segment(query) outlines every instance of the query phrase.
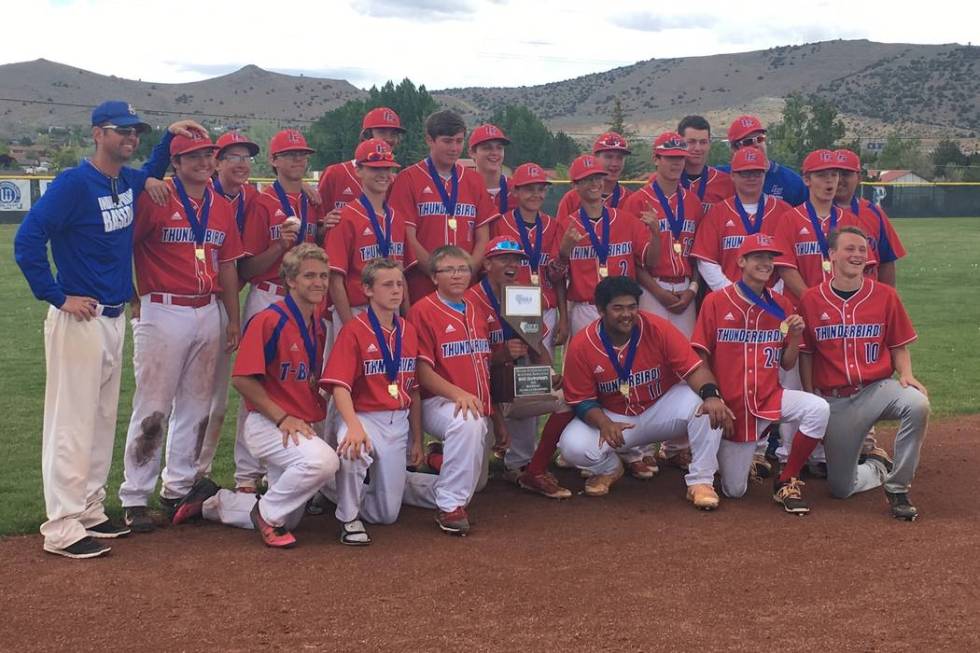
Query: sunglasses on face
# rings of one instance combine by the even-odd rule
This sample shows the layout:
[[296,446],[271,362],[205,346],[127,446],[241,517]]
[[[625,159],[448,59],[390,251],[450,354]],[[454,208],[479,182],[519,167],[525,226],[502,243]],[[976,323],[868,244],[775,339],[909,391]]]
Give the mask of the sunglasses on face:
[[375,151],[368,154],[362,161],[365,162],[380,162],[378,161],[389,162],[394,161],[393,155],[390,151],[384,152],[379,152]]
[[506,252],[523,253],[522,247],[515,241],[504,241],[495,245],[492,252]]
[[115,131],[120,136],[124,137],[139,136],[145,131],[144,128],[135,126],[123,127],[110,124],[101,125],[102,129]]
[[670,150],[679,149],[686,150],[688,147],[687,142],[683,140],[672,139],[662,143],[655,148],[658,150]]
[[244,163],[246,162],[250,163],[254,162],[254,157],[247,155],[228,154],[221,157],[220,156],[220,160],[226,161],[232,163]]
[[766,141],[766,137],[763,133],[756,136],[744,138],[735,142],[734,144],[736,149],[743,147],[755,146],[763,143]]

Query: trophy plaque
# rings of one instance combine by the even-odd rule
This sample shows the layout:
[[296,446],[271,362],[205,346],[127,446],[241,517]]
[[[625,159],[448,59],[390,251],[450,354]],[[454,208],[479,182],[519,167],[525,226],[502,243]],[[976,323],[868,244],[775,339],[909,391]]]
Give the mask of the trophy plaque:
[[[501,305],[501,317],[526,344],[535,357],[542,355],[545,350],[543,345],[544,327],[542,316],[543,312],[541,288],[536,286],[509,285],[504,287]],[[492,393],[494,401],[500,403],[511,402],[518,398],[550,395],[552,387],[552,368],[548,365],[533,365],[523,358],[511,363],[496,366],[492,373]]]

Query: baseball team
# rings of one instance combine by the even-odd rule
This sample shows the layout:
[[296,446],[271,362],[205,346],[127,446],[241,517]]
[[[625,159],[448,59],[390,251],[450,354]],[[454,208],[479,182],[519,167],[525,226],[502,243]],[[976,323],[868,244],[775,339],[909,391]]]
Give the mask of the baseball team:
[[[857,195],[861,166],[857,153],[819,149],[805,156],[801,175],[767,158],[766,129],[755,116],[740,116],[729,127],[730,166],[709,167],[710,125],[701,116],[688,116],[651,144],[655,173],[634,192],[619,183],[631,146],[621,134],[605,133],[569,167],[570,186],[553,217],[540,211],[551,183],[545,170],[529,161],[504,174],[507,135],[493,124],[471,130],[454,111],[436,111],[424,124],[429,156],[403,169],[393,156],[405,131],[396,112],[382,106],[366,113],[354,159],[326,167],[315,187],[305,184],[312,149],[297,129],[275,133],[266,149],[276,180],[260,189],[248,180],[260,145],[231,130],[214,140],[192,119],[173,123],[141,169],[126,167],[149,127],[125,101],[106,101],[92,111],[93,156],[58,176],[24,219],[15,236],[15,258],[36,297],[50,304],[44,324],[46,376],[41,463],[47,519],[41,526],[45,551],[74,559],[103,556],[109,540],[158,527],[147,507],[159,481],[159,501],[172,525],[201,518],[255,531],[269,548],[295,547],[293,531],[302,517],[334,510],[343,545],[371,544],[366,524],[393,524],[404,504],[431,509],[442,532],[466,535],[474,496],[486,485],[494,455],[506,481],[554,500],[573,496],[548,469],[553,465],[579,469],[587,496],[605,496],[624,474],[649,480],[665,465],[683,469],[688,501],[703,510],[745,495],[752,483],[772,482],[772,500],[791,515],[809,513],[802,477],[823,478],[838,499],[882,486],[890,515],[911,522],[919,513],[908,497],[930,413],[926,389],[913,375],[909,345],[918,337],[896,291],[895,262],[906,253],[884,210]],[[103,509],[117,421],[127,304],[132,325],[135,389],[124,454],[123,525],[110,520]],[[561,373],[552,370],[552,392],[529,409],[495,394],[494,370],[527,362],[551,367],[561,354]],[[544,347],[530,348],[501,313],[505,287],[540,286]],[[234,443],[235,487],[220,488],[209,476],[227,410],[229,385],[241,396]],[[874,423],[899,420],[891,455],[877,443]],[[467,150],[474,166],[459,163]]]

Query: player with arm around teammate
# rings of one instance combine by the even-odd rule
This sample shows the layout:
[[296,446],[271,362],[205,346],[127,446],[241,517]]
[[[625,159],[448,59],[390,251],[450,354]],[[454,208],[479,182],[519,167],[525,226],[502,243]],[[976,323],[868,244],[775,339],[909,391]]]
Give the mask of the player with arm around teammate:
[[[631,154],[627,140],[617,132],[606,132],[598,137],[593,145],[592,155],[598,166],[605,174],[601,181],[601,188],[599,194],[601,205],[611,209],[619,209],[624,207],[624,202],[630,194],[630,190],[618,182],[625,167],[625,158]],[[560,200],[556,213],[556,217],[576,213],[581,203],[581,195],[572,187]]]
[[443,443],[443,462],[438,475],[409,472],[404,499],[407,504],[437,510],[436,522],[444,532],[463,535],[470,530],[467,508],[485,473],[488,429],[487,420],[491,410],[489,380],[490,343],[485,316],[463,299],[471,279],[470,256],[458,247],[444,246],[433,251],[430,258],[430,273],[437,290],[412,305],[408,318],[418,332],[419,348],[416,373],[422,392],[423,430]]
[[320,393],[318,384],[325,331],[323,322],[317,309],[327,292],[329,269],[325,252],[315,244],[305,243],[290,249],[282,258],[280,282],[290,290],[283,299],[258,312],[247,324],[232,373],[232,384],[241,396],[246,412],[242,441],[251,456],[267,470],[269,487],[259,500],[255,493],[224,491],[206,477],[200,479],[177,507],[173,523],[180,524],[200,514],[211,520],[242,528],[254,528],[267,546],[274,548],[292,548],[297,542],[291,532],[303,517],[305,504],[316,492],[333,478],[339,467],[338,457],[326,442],[316,436],[315,425],[326,417],[326,402]]
[[722,399],[715,378],[678,329],[662,318],[638,310],[641,289],[631,278],[613,277],[598,283],[595,300],[601,317],[573,337],[567,349],[564,371],[565,398],[579,416],[563,431],[559,445],[564,460],[591,473],[584,490],[588,496],[603,496],[624,473],[617,452],[655,442],[688,436],[693,457],[685,478],[688,498],[698,509],[711,510],[720,504],[712,482],[718,464],[717,455],[723,429],[732,432],[734,415]]
[[797,390],[784,390],[779,383],[779,365],[788,370],[796,364],[804,327],[803,319],[793,312],[793,305],[778,293],[769,291],[767,286],[774,269],[774,258],[781,253],[775,240],[766,234],[757,233],[745,237],[738,251],[738,264],[742,271],[742,278],[734,284],[709,294],[702,305],[692,342],[701,357],[715,371],[721,392],[735,415],[735,429],[726,434],[719,447],[718,458],[722,492],[728,497],[737,498],[745,494],[758,443],[775,420],[790,424],[796,432],[789,458],[775,482],[773,498],[789,513],[806,514],[810,509],[802,495],[803,482],[799,480],[800,470],[825,433],[829,412],[827,402],[815,395]]
[[341,525],[341,542],[350,545],[365,545],[372,542],[362,522],[390,524],[397,520],[403,497],[407,471],[406,464],[419,465],[423,462],[421,404],[415,373],[418,343],[415,327],[397,314],[407,290],[399,263],[389,258],[379,258],[367,264],[362,271],[363,291],[370,301],[367,310],[345,324],[341,330],[325,367],[321,385],[331,390],[342,421],[337,434],[340,469],[337,476],[337,490],[331,497],[337,505],[336,516]]
[[706,214],[712,206],[730,196],[734,191],[732,180],[729,174],[707,163],[711,148],[711,134],[710,125],[704,117],[697,115],[687,115],[679,122],[677,132],[687,143],[688,154],[680,181],[684,188],[696,194],[702,205],[703,212]]
[[[781,199],[791,206],[797,206],[807,198],[806,188],[800,176],[793,170],[770,159],[764,180],[763,190],[767,195]],[[767,156],[766,130],[758,118],[750,115],[738,116],[731,124],[727,136],[733,153],[744,147],[757,147]],[[723,170],[729,170],[729,166],[719,166]]]
[[[918,337],[895,289],[863,275],[869,251],[865,235],[856,227],[845,227],[831,234],[829,246],[833,277],[804,293],[800,309],[807,326],[800,364],[803,387],[825,398],[830,406],[830,419],[825,440],[829,487],[834,496],[842,498],[883,485],[893,517],[913,521],[919,514],[908,497],[927,427],[930,405],[925,386],[914,377],[908,345]],[[900,421],[894,444],[894,462],[883,449],[874,449],[861,460],[862,445],[869,428],[882,419],[896,419]]]

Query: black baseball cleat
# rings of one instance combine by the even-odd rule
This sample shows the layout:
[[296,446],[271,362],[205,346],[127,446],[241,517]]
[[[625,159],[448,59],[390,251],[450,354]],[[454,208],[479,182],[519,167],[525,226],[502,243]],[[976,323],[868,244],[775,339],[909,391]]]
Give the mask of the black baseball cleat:
[[43,548],[45,552],[73,559],[84,559],[98,557],[109,553],[111,548],[94,540],[90,537],[84,537],[71,545],[62,549],[58,549],[45,544]]
[[182,498],[173,499],[160,496],[159,501],[162,510],[168,521],[172,520],[179,504],[182,500]]
[[778,477],[774,483],[774,490],[773,497],[774,501],[782,506],[789,513],[799,515],[804,515],[809,513],[810,509],[802,494],[802,489],[805,484],[797,478],[792,478],[788,481],[784,482],[779,482]]
[[137,506],[133,507],[124,507],[124,524],[130,528],[131,532],[142,534],[153,532],[155,528],[154,522],[145,506]]
[[120,525],[113,523],[108,519],[102,522],[86,529],[86,532],[89,537],[101,539],[112,539],[125,537],[131,533],[130,527]]
[[918,510],[910,503],[906,492],[894,493],[885,491],[886,497],[889,503],[891,513],[894,518],[906,521],[914,521],[918,516]]
[[202,511],[203,503],[208,499],[215,495],[221,488],[209,478],[203,477],[196,481],[188,493],[177,505],[172,518],[171,523],[176,526],[200,515]]

